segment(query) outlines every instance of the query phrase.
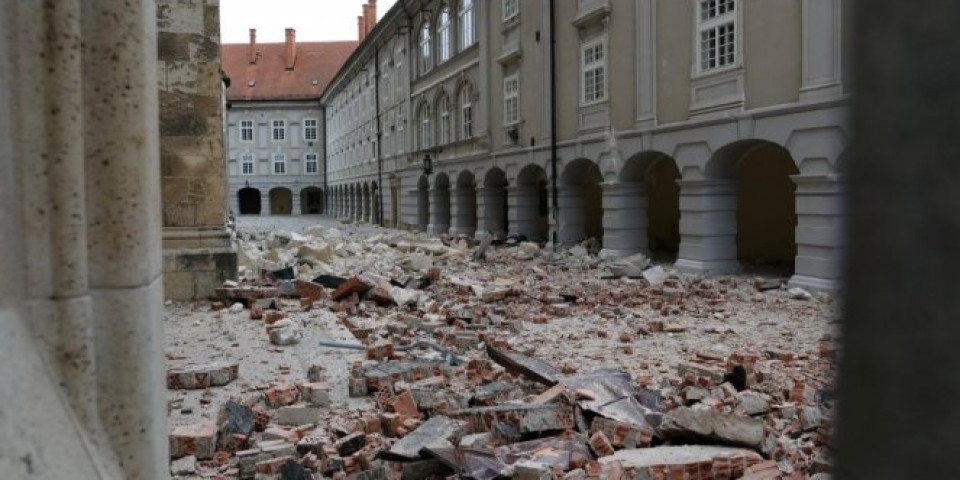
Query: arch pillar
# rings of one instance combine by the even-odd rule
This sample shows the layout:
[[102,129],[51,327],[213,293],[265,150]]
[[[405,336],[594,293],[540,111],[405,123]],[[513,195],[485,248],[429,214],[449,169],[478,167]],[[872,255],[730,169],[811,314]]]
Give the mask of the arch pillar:
[[370,223],[372,224],[379,225],[381,222],[381,202],[380,189],[376,188],[370,190],[370,198],[371,208]]
[[259,215],[264,216],[270,215],[271,213],[269,189],[267,189],[265,193],[261,189],[260,202],[260,206]]
[[541,238],[540,231],[541,218],[538,209],[539,186],[533,185],[523,185],[506,188],[507,192],[509,232],[523,235],[534,241],[542,241],[547,239]]
[[476,232],[477,220],[477,190],[472,187],[457,187],[453,193],[453,201],[451,207],[451,217],[453,224],[450,230],[450,234],[454,236],[461,235],[473,236]]
[[507,191],[506,187],[484,187],[476,189],[476,207],[478,216],[477,221],[478,228],[491,233],[494,238],[502,238],[506,237],[508,229],[507,221],[508,219],[504,217],[503,213],[507,206]]
[[798,223],[796,229],[797,255],[795,259],[795,273],[788,282],[791,287],[799,287],[814,291],[837,291],[842,283],[842,268],[846,246],[845,237],[846,213],[844,203],[845,189],[842,175],[832,174],[790,176],[796,186],[796,210]]
[[603,191],[603,248],[600,253],[601,258],[608,259],[618,258],[648,251],[648,188],[646,183],[634,182],[605,182],[600,184]]
[[676,267],[683,271],[694,273],[729,273],[741,271],[741,266],[738,260],[737,241],[737,197],[736,182],[732,180],[681,180],[677,181],[680,186],[680,207],[681,213],[680,228],[681,240]]
[[296,191],[291,188],[291,211],[290,215],[302,214],[302,204],[301,200],[302,188]]
[[405,197],[405,201],[401,205],[401,216],[407,228],[417,231],[425,231],[426,225],[421,223],[420,218],[420,212],[422,208],[428,208],[428,204],[421,204],[421,189],[414,188],[407,191]]
[[370,193],[368,189],[364,189],[361,194],[361,201],[362,209],[360,217],[360,221],[367,223],[370,223],[371,214],[370,211],[371,208]]

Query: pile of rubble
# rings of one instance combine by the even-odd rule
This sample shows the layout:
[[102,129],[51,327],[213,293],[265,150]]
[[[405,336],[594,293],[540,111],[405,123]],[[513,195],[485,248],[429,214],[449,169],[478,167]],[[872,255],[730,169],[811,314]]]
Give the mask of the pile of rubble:
[[[465,238],[439,239],[398,232],[363,235],[317,225],[300,234],[285,232],[241,233],[241,279],[217,290],[211,314],[230,313],[230,320],[258,324],[274,350],[298,347],[354,353],[346,375],[332,375],[324,363],[306,365],[304,379],[280,375],[273,383],[250,387],[210,408],[218,413],[201,422],[173,427],[170,439],[173,475],[191,478],[320,478],[627,479],[825,479],[831,470],[830,445],[834,407],[831,391],[836,353],[828,319],[835,314],[829,298],[783,288],[779,282],[727,276],[711,278],[683,275],[638,256],[606,263],[590,253],[589,244],[561,252],[544,251],[532,242],[499,247]],[[245,360],[184,366],[169,350],[168,388],[213,390],[245,378]],[[326,338],[317,316],[328,317],[350,333],[352,340]],[[347,405],[334,399],[336,389],[344,389],[355,403]],[[212,404],[217,394],[202,394],[200,403]]]

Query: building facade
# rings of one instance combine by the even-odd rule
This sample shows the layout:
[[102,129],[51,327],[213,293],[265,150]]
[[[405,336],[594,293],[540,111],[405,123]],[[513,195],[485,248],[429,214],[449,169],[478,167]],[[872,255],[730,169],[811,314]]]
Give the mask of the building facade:
[[333,42],[296,42],[294,29],[287,29],[285,43],[256,43],[256,30],[250,30],[250,44],[228,44],[223,46],[224,70],[231,82],[227,90],[227,165],[229,176],[230,210],[237,215],[259,215],[322,214],[324,207],[325,118],[319,102],[320,95],[330,79],[357,45],[355,41]]
[[513,233],[564,247],[593,237],[602,243],[606,258],[647,251],[674,260],[677,267],[690,272],[730,272],[758,266],[791,274],[790,284],[818,290],[836,289],[843,250],[843,160],[848,134],[845,123],[848,97],[843,71],[848,1],[835,0],[788,0],[774,4],[760,0],[611,0],[541,1],[401,0],[393,7],[341,69],[322,96],[328,124],[329,213],[434,233],[468,234],[482,229],[501,236]]

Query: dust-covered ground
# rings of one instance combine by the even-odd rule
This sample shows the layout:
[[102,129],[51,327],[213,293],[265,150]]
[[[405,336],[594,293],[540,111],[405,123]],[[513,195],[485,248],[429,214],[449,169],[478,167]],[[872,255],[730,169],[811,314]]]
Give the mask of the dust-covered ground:
[[[304,478],[293,473],[336,478],[422,478],[458,475],[464,478],[634,478],[615,475],[670,474],[671,468],[699,472],[700,478],[808,478],[829,473],[836,307],[831,297],[777,287],[777,278],[744,276],[689,276],[638,257],[609,263],[590,254],[591,245],[560,252],[545,251],[533,244],[489,247],[481,259],[473,242],[341,223],[324,217],[240,217],[236,223],[242,275],[235,295],[256,290],[276,298],[277,316],[285,316],[274,330],[276,345],[256,307],[235,305],[229,294],[213,301],[167,305],[164,318],[169,368],[225,363],[238,365],[238,377],[224,386],[169,390],[170,424],[175,430],[171,443],[175,474],[185,478]],[[471,423],[470,418],[491,414],[477,408],[508,409],[518,405],[546,404],[575,419],[537,429],[500,417]],[[400,455],[419,427],[444,421],[454,426],[430,436],[455,456],[426,450]],[[453,460],[465,454],[456,448],[465,436],[484,448],[493,462],[488,477]],[[303,285],[320,275],[358,279],[354,291]],[[300,283],[264,280],[261,273],[293,266]],[[453,353],[459,363],[430,348],[405,348],[416,340],[428,341]],[[567,455],[562,461],[543,453],[544,446],[521,447],[534,438]],[[245,413],[259,415],[256,427],[224,426]],[[332,341],[359,345],[360,351],[319,345]],[[190,431],[211,421],[217,433]],[[200,453],[195,439],[215,443]],[[605,397],[629,408],[602,406]],[[522,449],[522,462],[504,449]],[[702,453],[705,445],[730,451]],[[230,414],[221,413],[229,401],[236,402]],[[503,351],[517,364],[494,356]],[[738,371],[746,385],[736,389]],[[419,361],[429,367],[410,370]]]

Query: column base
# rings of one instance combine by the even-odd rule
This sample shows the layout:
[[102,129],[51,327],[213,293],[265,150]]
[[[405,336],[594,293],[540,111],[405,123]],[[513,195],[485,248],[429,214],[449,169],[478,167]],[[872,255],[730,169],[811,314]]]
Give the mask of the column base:
[[799,275],[793,275],[788,283],[788,287],[793,288],[802,288],[813,293],[819,292],[834,293],[839,292],[842,286],[842,282],[836,279],[827,279],[809,276]]
[[743,268],[739,261],[730,260],[705,261],[686,259],[678,259],[674,265],[674,267],[684,273],[701,274],[711,273],[714,274],[728,274],[741,272]]
[[448,233],[450,227],[447,225],[439,225],[429,224],[427,227],[427,233],[433,235],[443,235]]
[[237,274],[238,259],[229,234],[225,229],[215,229],[165,228],[163,232],[163,277],[164,297],[171,300],[184,301],[203,299],[213,295],[214,289],[221,286],[225,280],[236,280]]

